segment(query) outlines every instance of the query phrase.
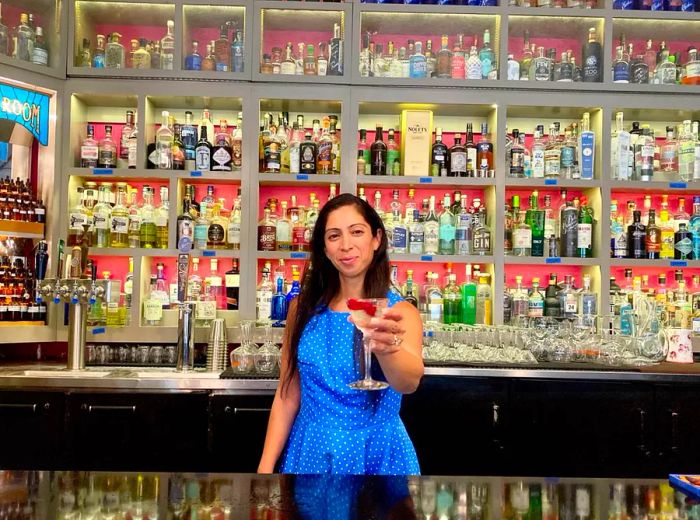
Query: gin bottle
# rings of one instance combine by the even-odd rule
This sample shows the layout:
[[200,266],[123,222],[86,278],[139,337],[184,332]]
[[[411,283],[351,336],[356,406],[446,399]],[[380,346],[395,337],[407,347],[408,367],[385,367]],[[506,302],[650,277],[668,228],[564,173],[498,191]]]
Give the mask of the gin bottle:
[[172,147],[174,136],[172,129],[169,126],[169,119],[170,115],[168,111],[162,111],[162,122],[160,127],[156,133],[156,146],[157,164],[159,169],[172,169]]
[[443,210],[440,215],[439,220],[439,254],[448,255],[455,255],[455,238],[456,234],[454,214],[450,211],[450,199],[449,195],[445,195],[443,202]]
[[139,230],[139,239],[141,248],[152,248],[156,247],[156,235],[155,212],[155,208],[153,202],[153,189],[149,186],[143,186],[143,205],[141,208],[141,224]]
[[490,275],[486,274],[479,275],[479,282],[476,288],[476,324],[491,325],[492,323],[492,302],[493,304],[491,287],[489,283],[489,279]]
[[512,293],[511,316],[511,321],[514,323],[518,323],[518,319],[528,315],[528,295],[526,290],[522,286],[522,276],[515,276],[516,286]]
[[167,33],[161,40],[161,51],[160,68],[163,70],[173,70],[174,62],[175,39],[173,34],[174,32],[174,21],[168,20],[166,25],[167,27]]
[[491,254],[491,232],[486,223],[486,212],[485,208],[480,208],[479,212],[474,215],[473,249],[474,254],[483,256]]
[[110,40],[105,49],[105,68],[114,68],[121,69],[125,68],[125,51],[123,45],[119,42],[120,34],[115,32],[110,34],[109,39]]
[[435,212],[435,196],[430,196],[429,212],[425,220],[424,226],[424,253],[431,255],[437,254],[439,249],[439,232],[440,224]]
[[542,317],[544,314],[544,299],[542,295],[539,290],[539,286],[540,278],[532,278],[532,289],[530,294],[528,298],[528,317],[532,318],[535,317]]

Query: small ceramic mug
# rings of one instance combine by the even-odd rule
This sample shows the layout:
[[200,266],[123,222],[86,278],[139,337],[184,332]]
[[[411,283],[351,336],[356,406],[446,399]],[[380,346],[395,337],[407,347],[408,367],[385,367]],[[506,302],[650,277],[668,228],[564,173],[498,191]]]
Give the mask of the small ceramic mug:
[[666,361],[677,363],[693,363],[693,352],[691,338],[691,329],[673,328],[667,328],[660,335],[665,342],[668,349],[667,352]]

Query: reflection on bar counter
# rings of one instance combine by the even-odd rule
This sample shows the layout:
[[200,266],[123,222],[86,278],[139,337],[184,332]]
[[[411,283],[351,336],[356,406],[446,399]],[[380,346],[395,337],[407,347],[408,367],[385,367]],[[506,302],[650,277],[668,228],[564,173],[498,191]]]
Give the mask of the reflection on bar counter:
[[690,519],[699,517],[700,506],[685,492],[670,485],[668,480],[476,477],[309,475],[275,475],[109,472],[61,471],[3,471],[0,486],[17,492],[0,504],[0,514],[8,518],[164,518],[181,519],[204,518],[231,519],[240,518],[327,518],[330,499],[334,513],[350,518],[384,518],[381,513],[398,518],[494,520],[561,519],[593,520],[607,518],[611,520],[652,518],[669,519]]

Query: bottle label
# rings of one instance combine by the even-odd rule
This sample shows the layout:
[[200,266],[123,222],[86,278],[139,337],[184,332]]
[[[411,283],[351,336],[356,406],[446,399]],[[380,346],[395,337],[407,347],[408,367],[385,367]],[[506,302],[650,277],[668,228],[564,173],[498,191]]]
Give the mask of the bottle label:
[[[467,62],[467,73],[466,75],[467,79],[482,79],[483,65],[479,59],[474,59],[470,58]],[[490,68],[490,63],[486,66]]]
[[69,225],[70,230],[76,230],[82,232],[84,231],[83,225],[88,223],[87,216],[81,213],[70,213],[69,220],[70,220]]
[[444,224],[439,227],[439,240],[444,241],[454,241],[456,233],[456,229],[454,225],[447,223],[449,224]]
[[542,317],[544,314],[544,299],[536,299],[528,301],[528,317]]
[[584,81],[598,81],[598,78],[600,69],[597,56],[595,54],[591,54],[585,57],[583,71],[583,77]]
[[112,233],[119,234],[124,234],[128,233],[128,217],[114,216],[111,219],[111,229]]
[[451,157],[450,168],[452,173],[458,176],[466,176],[467,168],[467,156],[466,152],[452,152]]
[[220,224],[211,223],[208,229],[207,235],[208,242],[215,244],[224,244],[225,231],[224,227]]
[[480,232],[475,234],[474,239],[474,251],[478,253],[486,253],[491,251],[491,246],[490,241],[491,237],[490,233],[486,232]]
[[163,315],[163,311],[162,302],[158,300],[154,299],[147,299],[144,303],[144,319],[148,321],[160,321]]
[[521,249],[530,249],[532,244],[532,233],[530,229],[526,229],[516,229],[513,236],[514,248]]
[[228,274],[228,272],[225,276],[225,283],[227,288],[238,287],[240,286],[240,274],[232,274],[234,273]]
[[532,174],[534,178],[540,178],[544,177],[545,173],[545,153],[544,148],[539,147],[537,148],[533,148],[532,155]]
[[316,173],[315,148],[314,146],[309,144],[310,145],[302,145],[301,148],[300,158],[301,164],[301,170],[306,173]]
[[424,245],[424,231],[409,231],[409,254],[422,254]]
[[215,164],[212,164],[212,171],[230,171],[231,167],[230,163],[232,158],[230,153],[229,153],[224,146],[220,147],[213,153],[212,158]]
[[201,146],[196,148],[195,165],[195,169],[207,171],[210,167],[210,149],[206,146]]
[[624,83],[628,83],[630,78],[630,74],[629,65],[625,62],[619,62],[614,65],[613,74],[613,78],[614,82]]
[[259,290],[257,293],[256,303],[257,305],[257,320],[269,320],[271,316],[271,312],[272,292],[267,290]]
[[93,215],[93,224],[96,229],[105,230],[109,229],[109,222],[107,216],[104,214],[97,213]]
[[331,171],[332,165],[332,157],[331,153],[332,149],[332,141],[321,141],[318,146],[318,156],[317,160],[318,170],[321,172],[327,172]]
[[400,226],[395,226],[393,232],[393,246],[395,250],[401,250],[405,251],[407,247],[407,243],[408,239],[407,234],[407,228]]
[[565,146],[561,148],[561,152],[560,163],[562,167],[569,168],[573,166],[575,161],[575,149],[569,146]]
[[686,257],[692,253],[692,239],[686,236],[675,243],[675,250],[681,254],[682,258]]
[[295,250],[306,250],[306,246],[308,246],[307,233],[307,228],[304,226],[297,226],[292,228],[292,245]]
[[549,81],[550,77],[550,63],[548,59],[544,58],[538,58],[534,60],[534,73],[536,81]]
[[276,250],[276,227],[269,225],[262,225],[258,227],[258,249],[262,251],[272,251]]
[[34,47],[32,55],[32,63],[40,65],[48,65],[48,54],[47,50],[39,47]]
[[437,223],[434,223],[434,225],[428,225],[424,226],[424,248],[426,253],[436,253],[439,239],[439,227]]
[[592,224],[588,223],[579,223],[577,226],[577,248],[587,249],[591,248],[592,242]]
[[96,161],[98,158],[99,150],[97,145],[82,145],[81,148],[81,159],[86,160],[92,160]]
[[98,152],[99,157],[98,161],[100,165],[107,168],[111,166],[115,166],[116,164],[115,155],[115,151],[112,149],[103,149]]
[[482,78],[488,78],[492,70],[492,61],[490,56],[483,56],[481,60],[481,72]]
[[227,240],[229,244],[236,244],[240,245],[241,231],[241,226],[239,222],[230,222],[228,229]]

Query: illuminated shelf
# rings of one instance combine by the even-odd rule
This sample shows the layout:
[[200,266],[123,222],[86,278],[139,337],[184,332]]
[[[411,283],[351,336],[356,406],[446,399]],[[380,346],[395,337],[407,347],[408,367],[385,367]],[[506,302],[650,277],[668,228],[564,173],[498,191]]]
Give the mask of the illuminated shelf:
[[262,173],[258,173],[258,180],[261,185],[328,185],[333,184],[340,185],[341,175],[313,174]]
[[[89,249],[88,256],[111,256],[143,258],[144,257],[162,257],[176,256],[181,252],[177,249],[139,248],[97,248],[93,247]],[[215,249],[205,250],[193,249],[188,254],[195,257],[240,258],[240,250],[224,249]]]
[[492,264],[495,258],[491,255],[419,255],[390,253],[389,256],[391,262],[416,262],[451,263]]
[[27,222],[6,220],[0,220],[0,236],[11,236],[16,238],[35,239],[43,239],[45,235],[45,225],[42,223]]
[[113,179],[151,179],[168,180],[172,178],[193,179],[203,179],[220,180],[241,181],[241,171],[220,172],[193,170],[171,170],[149,169],[131,169],[117,168],[113,169],[95,168],[80,168],[74,167],[69,169],[71,176],[103,178],[106,180]]
[[543,265],[541,266],[550,265],[585,266],[592,266],[600,264],[600,260],[596,258],[557,257],[520,257],[509,255],[504,256],[505,265]]
[[496,184],[496,178],[445,177],[390,176],[376,175],[357,175],[357,184],[361,186],[385,186],[408,187],[417,187],[415,186],[428,187],[432,186],[462,188],[469,186],[492,186]]
[[553,188],[577,188],[582,189],[595,188],[599,188],[601,184],[599,180],[595,179],[591,180],[571,179],[545,178],[516,178],[506,177],[506,187],[530,187]]
[[609,261],[611,267],[655,267],[676,268],[681,267],[700,268],[700,260],[686,260],[664,259],[652,260],[654,259],[629,259],[611,258]]

